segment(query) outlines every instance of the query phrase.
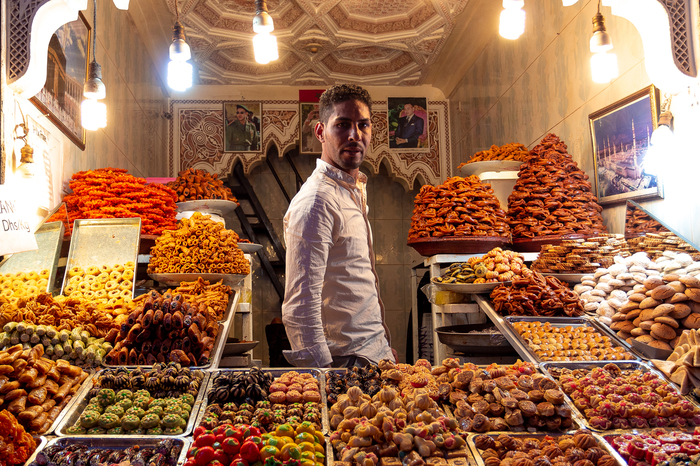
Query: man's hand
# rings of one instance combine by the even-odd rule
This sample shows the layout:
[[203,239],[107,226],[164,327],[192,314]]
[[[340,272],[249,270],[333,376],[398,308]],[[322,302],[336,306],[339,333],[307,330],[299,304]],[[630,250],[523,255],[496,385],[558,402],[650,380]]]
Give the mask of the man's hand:
[[399,144],[403,144],[407,143],[407,139],[400,138],[396,138],[396,143]]
[[395,362],[396,363],[398,364],[399,363],[399,359],[397,351],[393,348],[391,348],[391,349]]

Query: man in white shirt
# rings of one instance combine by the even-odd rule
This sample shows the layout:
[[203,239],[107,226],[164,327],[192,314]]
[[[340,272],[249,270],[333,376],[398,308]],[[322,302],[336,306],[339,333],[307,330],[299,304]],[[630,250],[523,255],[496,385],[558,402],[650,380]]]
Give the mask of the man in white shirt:
[[395,360],[394,351],[389,347],[390,337],[384,319],[384,307],[379,296],[378,279],[375,268],[371,229],[367,215],[366,192],[366,176],[359,171],[371,138],[371,99],[367,91],[356,85],[336,85],[325,91],[320,100],[320,120],[314,128],[314,134],[322,145],[322,153],[315,170],[292,201],[284,219],[286,248],[286,290],[282,310],[282,316],[292,349],[283,354],[295,366],[316,367],[342,367],[363,366],[386,358]]

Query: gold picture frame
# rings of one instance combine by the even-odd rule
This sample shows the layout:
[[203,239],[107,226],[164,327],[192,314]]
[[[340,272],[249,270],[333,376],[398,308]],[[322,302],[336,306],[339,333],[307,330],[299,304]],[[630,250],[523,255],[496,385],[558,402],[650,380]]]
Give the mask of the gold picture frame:
[[656,175],[646,172],[644,168],[644,158],[648,151],[652,133],[657,128],[659,113],[659,91],[653,84],[628,96],[589,115],[595,171],[595,187],[600,205],[620,203],[630,199],[640,199],[663,198],[662,180]]
[[53,34],[49,44],[48,54],[47,79],[41,91],[29,100],[55,125],[82,150],[85,150],[85,131],[82,126],[80,108],[83,98],[83,89],[87,76],[88,63],[92,58],[90,54],[91,28],[83,14],[79,12],[79,18],[63,25]]

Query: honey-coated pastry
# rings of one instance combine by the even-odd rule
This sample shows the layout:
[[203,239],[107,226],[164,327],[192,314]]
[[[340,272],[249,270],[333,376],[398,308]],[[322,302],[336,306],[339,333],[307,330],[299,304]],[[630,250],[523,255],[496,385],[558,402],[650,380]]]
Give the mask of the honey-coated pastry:
[[178,173],[177,179],[166,184],[167,186],[175,191],[177,195],[177,202],[181,202],[193,200],[216,199],[230,200],[237,203],[237,199],[233,195],[230,188],[224,185],[222,180],[218,179],[218,174],[212,174],[203,170],[189,168]]
[[225,229],[223,225],[212,220],[209,216],[196,212],[189,219],[185,218],[181,219],[176,230],[167,230],[156,240],[156,244],[151,250],[151,256],[148,267],[148,273],[207,273],[240,274],[246,275],[250,273],[250,263],[244,256],[243,252],[237,247],[238,236],[234,231]]
[[524,163],[520,168],[519,175],[512,193],[508,199],[508,220],[514,239],[531,238],[543,236],[563,236],[575,234],[593,236],[607,231],[601,216],[602,208],[597,202],[586,173],[580,170],[567,151],[567,147],[555,134],[549,134],[532,150]]
[[482,182],[477,176],[463,177],[452,177],[447,179],[444,184],[437,186],[424,185],[414,200],[414,207],[411,226],[408,235],[409,242],[415,239],[433,237],[448,237],[455,236],[459,237],[480,236],[509,237],[510,233],[509,228],[505,220],[505,213],[502,209],[490,185]]

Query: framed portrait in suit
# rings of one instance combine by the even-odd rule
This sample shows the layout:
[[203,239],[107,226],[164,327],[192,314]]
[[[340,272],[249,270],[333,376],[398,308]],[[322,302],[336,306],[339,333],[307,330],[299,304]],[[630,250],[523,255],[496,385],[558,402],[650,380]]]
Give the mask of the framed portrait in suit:
[[427,98],[423,97],[388,97],[388,106],[389,148],[403,151],[412,151],[427,152],[430,150],[428,136],[428,119]]

